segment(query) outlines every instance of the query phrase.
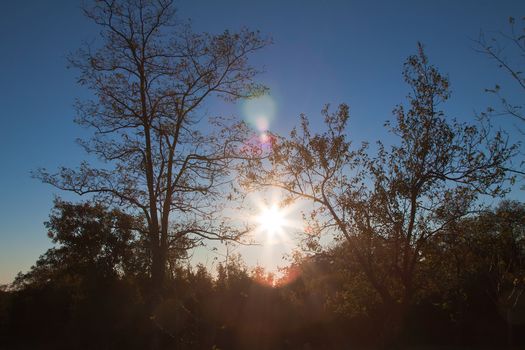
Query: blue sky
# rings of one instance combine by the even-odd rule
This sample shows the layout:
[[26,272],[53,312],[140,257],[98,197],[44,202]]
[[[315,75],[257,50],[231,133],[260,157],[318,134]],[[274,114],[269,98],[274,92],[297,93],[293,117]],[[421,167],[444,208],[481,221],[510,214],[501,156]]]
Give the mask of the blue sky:
[[[481,111],[496,101],[482,91],[498,82],[514,97],[512,82],[485,57],[475,52],[473,41],[481,30],[506,30],[509,16],[521,17],[525,15],[525,1],[283,1],[232,1],[193,0],[177,2],[181,19],[191,18],[195,31],[219,32],[227,28],[235,30],[243,26],[259,30],[273,38],[274,44],[256,56],[252,63],[266,67],[261,80],[269,86],[276,105],[276,116],[269,128],[275,131],[286,132],[297,122],[299,114],[304,112],[312,118],[314,125],[320,121],[319,112],[324,104],[349,103],[351,110],[350,136],[357,141],[383,139],[387,137],[382,126],[396,104],[402,102],[408,91],[401,77],[402,64],[407,56],[415,52],[417,41],[424,42],[429,59],[450,77],[453,94],[445,109],[451,116],[470,121],[476,111]],[[18,271],[25,271],[50,245],[43,226],[51,208],[54,194],[74,199],[30,177],[30,171],[39,167],[76,166],[85,156],[73,140],[87,133],[73,123],[75,98],[84,98],[90,94],[75,84],[76,71],[66,68],[65,54],[78,48],[83,40],[90,41],[97,37],[98,29],[81,15],[80,2],[72,0],[4,2],[0,14],[0,123],[0,284],[10,282]],[[212,102],[203,110],[211,115],[234,114],[243,119],[241,107]],[[276,250],[270,259],[259,257],[254,249],[248,262],[259,262],[272,266],[272,260],[278,263],[280,251]],[[522,190],[511,193],[512,198],[524,198]]]

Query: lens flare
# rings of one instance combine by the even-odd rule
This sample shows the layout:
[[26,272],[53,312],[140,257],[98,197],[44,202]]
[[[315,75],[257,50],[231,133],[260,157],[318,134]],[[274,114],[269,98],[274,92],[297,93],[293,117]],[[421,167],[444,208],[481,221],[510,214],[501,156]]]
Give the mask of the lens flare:
[[269,123],[268,119],[264,116],[260,116],[256,118],[255,123],[256,126],[258,130],[262,132],[267,131],[269,127]]
[[243,106],[243,112],[245,119],[249,124],[260,132],[265,132],[269,130],[271,123],[275,117],[276,107],[275,103],[272,97],[268,95],[264,95],[259,97],[247,100]]
[[265,145],[270,143],[271,142],[271,138],[268,134],[264,132],[259,135],[259,140],[261,144]]

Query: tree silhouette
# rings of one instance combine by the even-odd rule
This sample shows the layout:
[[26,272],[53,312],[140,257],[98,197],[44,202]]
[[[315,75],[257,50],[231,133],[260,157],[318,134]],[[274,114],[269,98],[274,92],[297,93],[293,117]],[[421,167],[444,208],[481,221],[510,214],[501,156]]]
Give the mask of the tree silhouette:
[[[148,253],[140,239],[141,233],[133,229],[137,219],[117,210],[109,210],[101,205],[87,203],[75,204],[58,201],[46,225],[55,244],[26,274],[19,276],[15,285],[0,291],[0,339],[4,348],[71,348],[88,349],[106,347],[141,349],[146,347],[152,334],[159,334],[159,348],[223,349],[314,348],[380,348],[384,330],[380,326],[392,311],[385,308],[379,295],[368,280],[350,245],[356,243],[344,240],[314,255],[294,254],[293,260],[273,288],[271,277],[260,265],[250,269],[237,254],[217,266],[216,275],[202,266],[183,265],[179,258],[153,319],[143,297],[142,257]],[[496,208],[464,217],[449,225],[438,235],[431,236],[422,247],[416,275],[419,282],[416,296],[406,308],[407,319],[397,340],[405,346],[420,347],[431,345],[485,348],[501,348],[507,341],[510,347],[523,346],[525,321],[524,278],[524,207],[522,203],[504,201]],[[387,253],[373,255],[375,265],[389,266],[391,258]]]
[[[501,107],[489,107],[486,112],[481,113],[482,118],[490,116],[495,117],[507,116],[512,118],[519,123],[513,125],[521,135],[525,134],[523,127],[525,120],[525,105],[522,98],[525,97],[525,77],[522,72],[525,67],[525,17],[517,20],[513,17],[509,17],[509,24],[510,28],[505,32],[499,32],[489,37],[483,32],[476,41],[477,47],[477,51],[483,54],[496,63],[497,67],[507,74],[515,84],[514,89],[510,86],[501,87],[501,84],[495,84],[493,88],[486,89],[486,92],[493,94],[500,100]],[[525,172],[522,168],[524,163],[523,160],[519,166],[514,166],[507,169],[512,172],[524,176]],[[510,96],[510,91],[517,91],[518,101],[513,100]]]
[[57,200],[49,220],[45,225],[48,230],[48,236],[56,246],[50,249],[38,259],[36,263],[28,273],[19,275],[13,285],[19,289],[27,285],[35,287],[56,283],[68,279],[79,279],[89,284],[93,284],[105,280],[117,279],[126,274],[132,274],[135,269],[135,251],[141,235],[134,229],[138,226],[135,218],[118,210],[108,210],[100,204],[92,204],[88,203],[76,204]]
[[462,124],[446,116],[439,108],[449,97],[449,81],[429,63],[422,46],[418,44],[418,53],[408,58],[404,66],[403,75],[411,90],[408,99],[408,109],[401,105],[394,110],[395,120],[386,124],[400,142],[388,148],[379,141],[377,157],[367,156],[366,146],[353,150],[345,132],[349,116],[349,107],[342,104],[334,114],[324,108],[323,113],[327,131],[315,134],[310,128],[307,119],[303,115],[300,131],[293,130],[289,138],[277,138],[270,162],[254,161],[245,172],[245,185],[251,188],[271,186],[280,188],[293,200],[301,199],[313,202],[315,208],[307,218],[311,222],[306,233],[310,238],[309,248],[319,249],[317,242],[320,233],[329,232],[348,243],[349,255],[356,260],[369,283],[392,315],[392,321],[387,328],[394,329],[402,323],[401,317],[420,288],[418,272],[423,246],[435,236],[442,234],[447,227],[470,213],[480,194],[497,195],[503,193],[501,185],[505,178],[505,165],[516,149],[509,145],[499,132],[490,137],[490,130],[473,125]]
[[[525,37],[523,33],[525,29],[525,18],[521,18],[522,28],[516,25],[516,19],[513,17],[509,17],[510,30],[505,33],[499,33],[493,37],[487,38],[483,32],[477,41],[479,52],[486,55],[496,63],[499,68],[509,75],[519,88],[521,93],[525,93],[525,77],[523,77],[523,59],[525,52]],[[503,114],[506,114],[521,122],[525,122],[525,113],[523,110],[524,106],[521,104],[514,104],[501,94],[501,85],[495,85],[494,89],[487,89],[487,91],[495,94],[500,98],[503,108]],[[525,132],[518,127],[518,129],[522,134]],[[509,59],[509,53],[512,55]]]
[[87,45],[70,57],[70,65],[80,71],[79,83],[92,91],[96,99],[77,103],[78,123],[95,131],[91,139],[80,141],[85,150],[107,164],[106,168],[93,167],[84,161],[78,169],[61,168],[56,174],[41,168],[35,175],[43,181],[63,190],[72,191],[81,195],[93,194],[96,199],[119,207],[144,217],[151,259],[150,273],[154,300],[159,298],[165,276],[169,247],[185,238],[189,249],[203,239],[238,239],[240,233],[219,220],[215,199],[219,197],[224,186],[229,180],[230,164],[236,159],[254,156],[257,146],[249,144],[249,132],[243,123],[234,124],[222,119],[211,120],[210,133],[205,134],[198,111],[204,102],[212,96],[219,96],[229,101],[261,94],[266,88],[252,81],[259,72],[248,63],[248,56],[267,45],[268,41],[255,32],[244,29],[237,33],[226,31],[218,35],[192,33],[189,25],[177,22],[172,0],[122,1],[101,1],[84,10],[86,16],[101,27],[101,44],[92,46]]
[[[98,348],[109,342],[115,342],[129,348],[129,333],[134,325],[143,324],[145,317],[140,292],[142,282],[139,268],[146,263],[138,260],[146,256],[140,239],[141,233],[136,231],[136,218],[115,209],[111,211],[99,204],[85,203],[75,204],[57,200],[46,227],[55,246],[42,255],[27,273],[18,275],[13,284],[14,296],[9,312],[8,330],[16,344],[24,344],[28,347],[71,348]],[[145,338],[146,326],[138,331]]]

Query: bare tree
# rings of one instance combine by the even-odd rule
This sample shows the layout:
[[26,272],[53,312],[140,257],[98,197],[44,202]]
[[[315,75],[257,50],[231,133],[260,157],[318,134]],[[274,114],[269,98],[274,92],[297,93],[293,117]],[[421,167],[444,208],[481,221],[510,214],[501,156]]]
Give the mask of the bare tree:
[[[512,118],[519,123],[515,124],[516,129],[521,135],[525,134],[523,127],[525,119],[525,77],[522,73],[525,68],[525,17],[521,18],[521,26],[516,24],[516,19],[513,17],[509,17],[509,30],[505,32],[499,32],[487,37],[487,33],[481,33],[479,37],[476,41],[477,51],[485,55],[495,62],[497,66],[515,82],[514,88],[507,86],[505,90],[499,83],[492,88],[485,90],[494,95],[500,100],[501,107],[489,107],[487,112],[481,113],[483,117],[492,117],[507,116]],[[515,166],[509,170],[517,174],[525,175],[525,171],[521,168],[524,163],[522,160],[521,167]],[[512,92],[517,92],[517,98],[521,101],[514,101],[510,96]]]
[[99,200],[106,201],[141,215],[145,218],[151,254],[151,277],[153,293],[159,295],[163,284],[169,247],[172,242],[189,237],[200,239],[237,239],[239,232],[230,229],[216,219],[218,211],[216,200],[230,176],[230,165],[234,160],[253,156],[257,147],[248,143],[248,128],[242,123],[235,124],[225,119],[215,119],[207,126],[202,123],[198,108],[211,96],[218,96],[230,101],[255,96],[265,92],[265,87],[253,81],[259,71],[248,64],[248,56],[269,44],[268,39],[262,38],[259,33],[244,29],[237,33],[227,31],[217,35],[193,33],[189,25],[176,22],[173,0],[97,0],[91,7],[84,9],[85,15],[101,27],[102,42],[98,45],[86,45],[70,57],[70,65],[80,71],[79,83],[92,91],[95,99],[77,102],[79,124],[94,130],[93,138],[79,141],[87,152],[98,157],[107,167],[93,167],[84,161],[78,169],[61,168],[56,174],[40,169],[35,175],[43,181],[63,190],[72,191],[81,195],[92,194]]
[[269,162],[261,161],[254,162],[246,169],[244,183],[249,188],[271,186],[280,188],[289,195],[288,200],[308,200],[314,204],[314,210],[306,217],[312,222],[306,233],[315,241],[309,247],[315,247],[319,234],[329,232],[346,242],[352,258],[356,260],[367,280],[389,310],[398,315],[412,302],[420,286],[417,276],[422,250],[432,237],[443,233],[448,226],[470,213],[480,194],[498,195],[503,192],[502,183],[506,178],[504,166],[514,152],[514,147],[508,145],[500,133],[491,134],[489,130],[479,126],[464,124],[447,117],[439,108],[449,97],[449,80],[431,66],[420,44],[417,55],[410,56],[405,63],[403,74],[411,89],[408,99],[408,107],[399,106],[394,110],[395,120],[386,126],[401,141],[389,148],[378,142],[378,155],[369,157],[366,145],[354,149],[347,138],[348,106],[342,104],[334,114],[327,109],[322,111],[327,131],[320,133],[314,133],[303,115],[300,130],[293,130],[289,138],[282,137],[277,139]]
[[[477,40],[478,47],[478,51],[486,55],[492,60],[517,83],[522,93],[525,93],[525,78],[522,71],[523,59],[525,56],[525,24],[523,28],[516,28],[516,19],[510,16],[509,20],[510,28],[509,32],[498,32],[495,36],[487,38],[483,32]],[[525,113],[523,110],[524,106],[521,104],[513,104],[501,95],[501,86],[496,85],[494,89],[490,89],[487,91],[497,94],[500,98],[504,109],[503,113],[511,116],[522,122],[525,122]],[[525,17],[521,20],[525,23]],[[523,134],[523,129],[519,131]]]

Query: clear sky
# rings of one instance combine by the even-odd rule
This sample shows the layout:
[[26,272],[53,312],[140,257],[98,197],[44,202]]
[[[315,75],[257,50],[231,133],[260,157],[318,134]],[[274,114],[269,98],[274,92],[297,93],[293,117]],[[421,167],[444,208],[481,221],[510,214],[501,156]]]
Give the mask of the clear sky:
[[[431,61],[450,77],[453,94],[445,108],[448,114],[467,121],[495,101],[482,91],[498,82],[511,89],[512,83],[485,57],[474,51],[472,39],[478,38],[479,31],[506,30],[509,16],[525,17],[525,1],[448,0],[444,1],[334,1],[303,1],[194,0],[178,2],[179,18],[191,18],[195,31],[219,32],[227,28],[235,30],[245,25],[273,37],[274,45],[259,53],[252,63],[264,66],[266,73],[260,79],[269,86],[276,105],[276,113],[270,129],[285,133],[297,122],[299,113],[305,112],[319,124],[319,112],[325,103],[349,103],[351,110],[351,135],[356,141],[384,139],[386,135],[382,126],[395,105],[402,102],[408,91],[401,77],[402,64],[408,55],[415,53],[417,40],[423,42]],[[49,214],[54,194],[74,199],[30,177],[30,171],[39,167],[55,168],[60,165],[76,166],[85,156],[74,140],[86,133],[72,122],[75,115],[72,107],[74,99],[88,96],[88,92],[75,84],[76,71],[66,69],[66,54],[78,48],[82,41],[90,41],[97,37],[99,29],[81,15],[80,1],[70,0],[3,1],[0,19],[0,284],[10,282],[18,271],[26,271],[50,245],[43,224]],[[281,248],[265,255],[256,249],[250,249],[248,263],[260,262],[270,267],[280,263]],[[235,114],[244,118],[242,107],[211,103],[206,108],[209,114]],[[524,199],[523,191],[515,190],[510,197]]]

